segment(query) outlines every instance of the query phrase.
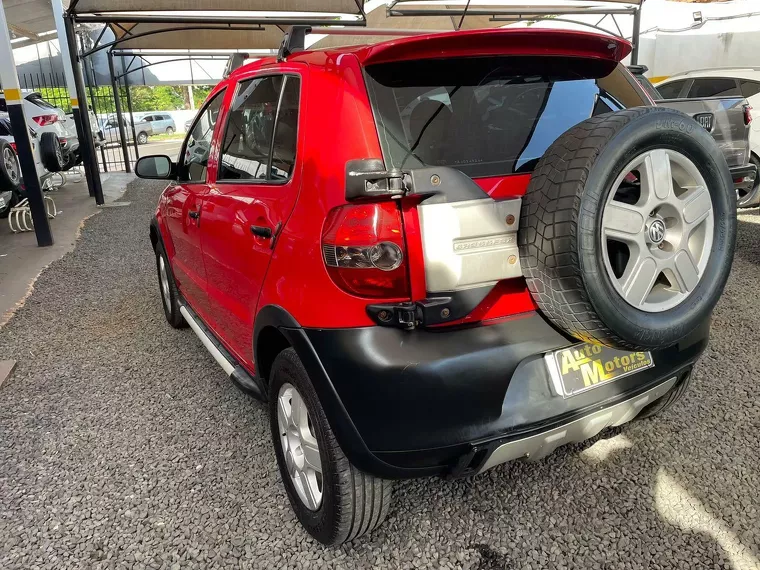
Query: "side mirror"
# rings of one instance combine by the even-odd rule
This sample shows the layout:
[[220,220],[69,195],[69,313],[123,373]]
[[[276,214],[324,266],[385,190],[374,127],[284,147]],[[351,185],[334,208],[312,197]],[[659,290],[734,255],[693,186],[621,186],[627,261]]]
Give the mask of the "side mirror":
[[167,155],[154,155],[152,156],[145,156],[138,159],[134,171],[137,176],[144,179],[169,180],[176,178],[176,166]]

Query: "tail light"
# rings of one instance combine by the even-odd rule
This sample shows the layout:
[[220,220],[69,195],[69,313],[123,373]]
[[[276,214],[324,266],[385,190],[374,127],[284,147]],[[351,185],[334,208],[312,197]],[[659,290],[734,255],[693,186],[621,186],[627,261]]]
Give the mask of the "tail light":
[[370,204],[347,205],[333,209],[328,216],[323,230],[322,241],[323,259],[332,280],[343,290],[362,297],[377,298],[396,298],[409,296],[404,238],[400,211],[395,201]]
[[42,127],[51,125],[57,122],[59,118],[57,114],[49,114],[45,115],[41,115],[32,118],[38,125]]
[[752,106],[747,104],[743,106],[744,118],[744,123],[745,125],[749,125],[752,121],[753,120],[751,110],[752,112]]
[[15,152],[17,153],[17,146],[15,142],[10,142],[9,144],[14,151]]

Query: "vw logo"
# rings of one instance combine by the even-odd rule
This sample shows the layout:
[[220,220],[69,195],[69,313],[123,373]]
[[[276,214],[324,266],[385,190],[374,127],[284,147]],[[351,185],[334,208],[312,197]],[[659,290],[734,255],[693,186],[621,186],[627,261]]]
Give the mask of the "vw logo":
[[665,236],[665,226],[663,220],[656,219],[651,222],[648,229],[648,236],[651,242],[655,244],[660,244],[663,240]]

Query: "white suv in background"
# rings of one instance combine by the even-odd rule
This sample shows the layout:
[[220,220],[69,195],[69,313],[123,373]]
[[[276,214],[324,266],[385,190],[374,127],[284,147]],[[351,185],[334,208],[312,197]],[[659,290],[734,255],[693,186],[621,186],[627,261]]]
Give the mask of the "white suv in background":
[[[75,122],[72,117],[67,115],[64,110],[46,101],[39,92],[28,90],[22,90],[24,110],[28,127],[40,137],[46,132],[51,132],[57,136],[61,144],[64,163],[62,169],[67,170],[81,162],[80,158],[79,143]],[[96,132],[97,124],[94,115],[90,112],[90,118],[93,129],[93,139],[96,145],[102,143],[102,135]],[[0,112],[7,112],[7,107],[4,94],[0,91]]]
[[665,99],[686,98],[732,97],[744,96],[753,108],[752,112],[753,120],[750,126],[750,138],[751,162],[760,169],[760,68],[749,67],[735,68],[720,68],[697,70],[675,75],[659,83],[655,87]]

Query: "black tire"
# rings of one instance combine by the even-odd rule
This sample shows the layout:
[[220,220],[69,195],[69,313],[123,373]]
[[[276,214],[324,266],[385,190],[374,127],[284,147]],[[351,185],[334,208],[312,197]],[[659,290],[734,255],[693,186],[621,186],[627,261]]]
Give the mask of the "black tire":
[[691,383],[691,372],[689,372],[679,383],[666,394],[654,402],[645,406],[636,419],[646,419],[658,415],[670,408],[676,403],[683,398]]
[[64,159],[64,163],[60,171],[67,171],[74,167],[77,163],[77,155],[73,152],[71,152],[66,155]]
[[50,172],[58,172],[62,171],[65,163],[60,143],[58,136],[50,132],[43,132],[40,137],[40,146],[41,160],[44,167]]
[[20,187],[22,175],[17,153],[7,141],[0,139],[0,190],[12,190],[17,191]]
[[[351,464],[336,441],[318,397],[300,360],[291,347],[277,355],[272,367],[269,390],[270,425],[279,469],[291,505],[299,521],[311,536],[325,545],[335,545],[352,540],[371,531],[381,524],[389,512],[393,483],[362,472]],[[278,421],[278,397],[280,389],[286,382],[297,389],[304,401],[309,415],[311,430],[318,443],[322,470],[322,502],[316,510],[310,510],[300,498],[288,472],[283,452]]]
[[751,154],[749,162],[757,167],[758,173],[753,188],[749,190],[746,194],[737,196],[737,208],[750,208],[760,206],[760,160],[753,154]]
[[148,136],[146,132],[142,131],[137,134],[137,141],[139,145],[142,145],[147,144],[148,140]]
[[173,127],[167,127],[165,133],[168,135],[170,135],[174,133],[175,131]]
[[[724,288],[732,264],[736,235],[735,193],[729,170],[714,140],[691,118],[674,110],[657,107],[641,107],[593,117],[572,128],[557,139],[538,162],[522,204],[519,241],[522,268],[533,297],[543,312],[557,326],[579,340],[636,350],[656,349],[673,345],[708,319]],[[628,304],[615,289],[604,264],[601,224],[604,207],[614,182],[628,163],[644,152],[659,148],[670,149],[683,155],[696,165],[710,192],[714,224],[712,249],[699,282],[684,301],[668,310],[647,312]]]
[[[155,252],[159,289],[162,301],[162,304],[167,322],[174,328],[184,328],[188,326],[180,311],[180,303],[179,305],[180,294],[174,280],[172,271],[163,244],[159,241],[156,246]],[[167,281],[166,286],[162,283],[162,262],[163,262]]]

